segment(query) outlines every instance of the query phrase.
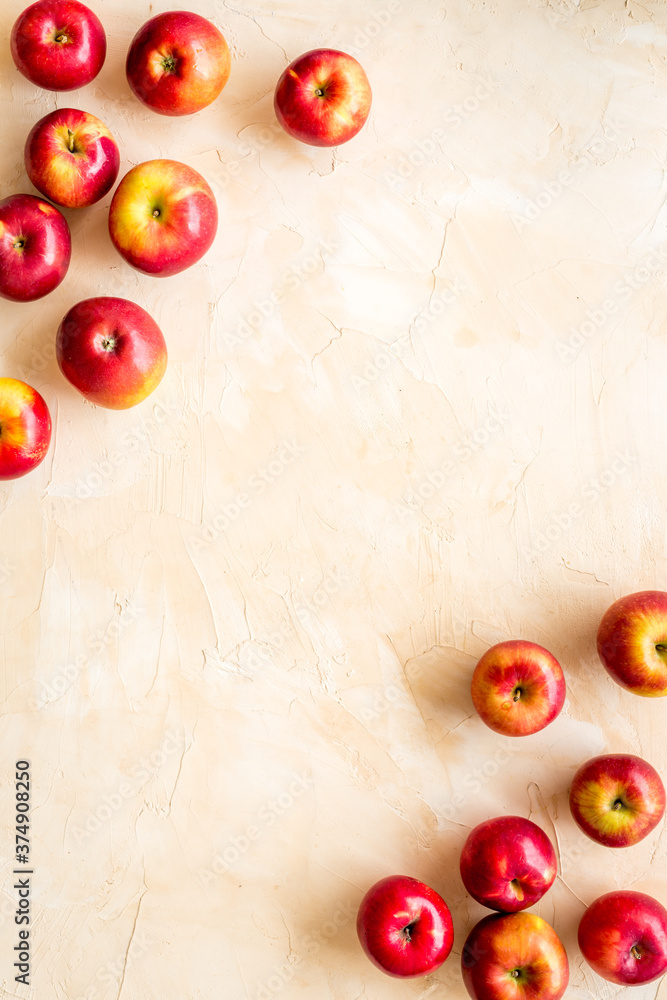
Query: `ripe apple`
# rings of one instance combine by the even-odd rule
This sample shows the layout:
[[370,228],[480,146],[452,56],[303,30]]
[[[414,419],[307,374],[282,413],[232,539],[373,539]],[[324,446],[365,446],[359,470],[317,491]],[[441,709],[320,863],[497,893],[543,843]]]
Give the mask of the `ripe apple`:
[[129,85],[137,98],[146,106],[163,115],[175,116],[192,114],[211,104],[219,95],[229,78],[231,63],[230,51],[223,35],[212,23],[196,13],[185,11],[171,11],[156,15],[143,25],[132,40],[126,60],[126,74]]
[[48,406],[40,393],[24,382],[13,378],[3,377],[0,381],[0,481],[18,478],[28,473],[43,461],[50,443],[52,426]]
[[161,330],[151,316],[139,305],[123,298],[97,297],[81,301],[71,308],[60,324],[56,339],[56,357],[62,373],[87,399],[106,408],[123,409],[137,405],[155,389],[163,377],[167,363],[167,349]]
[[411,977],[429,974],[439,967],[449,955],[453,944],[453,924],[449,909],[440,895],[427,885],[409,876],[388,876],[371,887],[361,902],[357,919],[357,931],[362,948],[373,963],[384,972],[395,977]]
[[597,650],[603,665],[615,681],[628,690],[638,695],[654,697],[667,695],[667,591],[641,591],[621,598],[611,605],[602,618],[597,632]]
[[106,54],[106,36],[100,20],[90,9],[78,0],[39,0],[23,11],[14,24],[10,40],[12,57],[19,71],[29,80],[38,86],[51,91],[67,91],[85,86],[97,76],[104,62]]
[[647,762],[640,757],[628,754],[610,754],[595,757],[584,763],[577,771],[573,779],[569,795],[570,810],[575,821],[584,833],[597,842],[609,847],[625,847],[633,845],[645,838],[656,826],[664,815],[666,801],[665,788],[657,771]]
[[71,254],[71,238],[68,224],[59,210],[44,200],[29,194],[14,194],[0,201],[0,296],[15,301],[27,302],[37,299],[49,293],[60,284],[68,270]]
[[166,159],[156,159],[136,165],[123,177],[114,194],[109,211],[109,231],[114,246],[129,264],[141,272],[160,277],[174,275],[196,263],[209,249],[216,235],[218,215],[215,198],[208,184],[196,170],[179,162]]
[[278,121],[291,136],[305,143],[317,146],[336,146],[354,137],[361,129],[368,118],[372,97],[370,84],[363,68],[354,57],[335,49],[314,49],[300,56],[287,67],[279,78],[274,95],[274,107]]
[[485,821],[476,826],[467,837],[460,857],[460,873],[467,892],[478,902],[492,909],[505,912],[515,912],[533,905],[545,894],[554,882],[557,871],[556,855],[550,840],[541,828],[528,819],[518,816],[504,816]]
[[597,898],[587,909],[581,919],[578,930],[579,947],[587,963],[604,979],[620,985],[637,985],[651,982],[663,975],[667,968],[667,910],[654,898],[641,892],[620,890],[607,893]]
[[569,967],[566,952],[555,931],[545,920],[533,913],[523,911],[509,914],[490,914],[473,927],[464,944],[461,961],[464,984],[473,1000],[559,1000],[567,988],[569,976]]
[[496,732],[508,736],[521,736],[535,733],[544,728],[558,716],[564,703],[566,687],[562,669],[553,655],[541,646],[525,640],[509,640],[494,645],[481,657],[473,673],[471,691],[474,706],[483,721]]
[[117,145],[110,131],[102,121],[93,115],[76,109],[67,108],[56,110],[45,116],[34,125],[27,138],[24,153],[25,164],[29,179],[39,191],[56,204],[69,208],[77,208],[91,205],[104,197],[114,184],[119,171],[120,157]]

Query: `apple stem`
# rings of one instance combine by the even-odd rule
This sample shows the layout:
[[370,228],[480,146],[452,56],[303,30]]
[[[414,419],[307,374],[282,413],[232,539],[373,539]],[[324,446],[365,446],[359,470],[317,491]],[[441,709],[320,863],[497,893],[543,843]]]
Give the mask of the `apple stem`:
[[63,33],[62,33],[55,36],[55,41],[59,44],[63,44],[68,42],[69,40],[67,35]]
[[70,152],[74,152],[75,150],[74,132],[68,128],[68,141],[67,145]]
[[21,238],[21,239],[16,240],[13,245],[13,248],[19,250],[23,248],[25,244],[25,240]]
[[160,210],[157,208],[155,208],[152,213],[153,217],[155,218],[159,218],[160,216]]
[[621,798],[617,798],[613,803],[611,807],[613,811],[618,811],[622,808],[624,804],[622,799]]
[[519,969],[514,969],[510,971],[510,976],[513,978],[518,979],[520,975],[520,973]]
[[514,689],[513,696],[513,702],[517,702],[521,699],[523,692],[522,687],[518,686]]
[[634,958],[638,960],[642,957],[642,953],[640,949],[637,945],[633,945],[631,949],[631,953]]
[[115,349],[116,344],[116,340],[114,336],[110,335],[103,338],[101,344],[102,348],[106,351],[111,352]]
[[667,645],[666,645],[662,643],[657,643],[655,647],[656,651],[660,653],[667,651]]
[[411,936],[412,928],[416,925],[417,921],[415,920],[403,928],[401,933],[405,941],[410,942],[411,940]]
[[323,97],[324,95],[324,90],[321,88],[317,88],[315,91],[315,95],[318,97]]

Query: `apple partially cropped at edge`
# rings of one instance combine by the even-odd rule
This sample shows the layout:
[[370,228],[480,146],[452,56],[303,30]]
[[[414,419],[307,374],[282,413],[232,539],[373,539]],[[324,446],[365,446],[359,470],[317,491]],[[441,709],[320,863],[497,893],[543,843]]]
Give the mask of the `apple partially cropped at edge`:
[[600,623],[597,634],[597,652],[606,670],[618,684],[637,695],[656,697],[667,695],[667,592],[650,590],[626,595],[612,604],[605,613]]
[[0,296],[13,301],[26,302],[41,298],[56,288],[63,280],[68,270],[71,254],[71,237],[69,227],[63,215],[55,206],[31,194],[14,194],[0,201]]
[[667,910],[660,902],[647,894],[630,890],[620,890],[607,893],[597,898],[587,909],[581,919],[578,930],[578,943],[585,960],[597,974],[606,980],[621,985],[638,985],[652,982],[667,972]]
[[217,27],[199,14],[184,10],[161,13],[153,17],[141,27],[131,42],[126,61],[126,74],[129,85],[136,97],[150,109],[164,115],[175,116],[192,114],[208,106],[219,96],[229,77],[231,65],[231,56],[226,40]]
[[498,733],[509,736],[524,736],[540,731],[557,717],[563,707],[566,691],[565,679],[560,664],[550,652],[537,644],[524,640],[509,640],[494,645],[481,657],[474,670],[471,685],[472,699],[476,710],[485,724]]
[[114,194],[109,211],[109,231],[114,246],[129,264],[141,272],[158,277],[174,275],[196,263],[209,249],[215,237],[218,218],[216,201],[210,186],[196,170],[185,164],[167,159],[156,159],[136,165],[123,177]]
[[11,53],[15,64],[21,73],[34,84],[50,91],[68,91],[85,86],[96,77],[103,65],[106,54],[106,37],[102,24],[95,13],[78,0],[38,0],[20,14],[13,26],[10,38]]
[[163,377],[167,363],[167,349],[161,330],[150,314],[137,304],[127,299],[103,296],[83,300],[71,308],[60,324],[56,339],[56,357],[62,373],[87,399],[99,405],[114,409],[126,409],[139,403],[155,389]]
[[557,872],[557,861],[555,851],[546,833],[531,820],[518,816],[503,816],[487,820],[477,825],[467,837],[460,858],[460,873],[467,892],[478,902],[492,909],[504,912],[515,912],[533,905],[545,894],[554,882]]
[[27,474],[43,461],[50,445],[52,426],[48,406],[39,392],[24,382],[13,378],[2,377],[0,381],[0,480],[11,480]]
[[357,931],[362,948],[371,961],[386,974],[400,978],[427,975],[439,967],[450,954],[454,936],[452,918],[446,903],[437,892],[423,882],[408,876],[389,876],[374,884],[365,895],[360,905],[357,918]]
[[627,847],[640,842],[655,828],[664,815],[666,800],[664,785],[657,771],[648,762],[637,756],[628,754],[599,755],[587,761],[575,773],[569,793],[570,810],[575,821],[582,831],[593,840],[608,847]]
[[117,178],[120,162],[118,146],[106,125],[94,115],[72,108],[54,110],[35,123],[27,138],[24,153],[25,166],[29,179],[40,192],[57,204],[69,208],[85,207],[94,204],[108,193]]
[[305,143],[326,147],[339,145],[354,137],[362,128],[369,115],[372,98],[371,88],[364,69],[354,57],[338,50],[324,48],[309,51],[294,60],[284,71],[278,81],[274,96],[274,107],[277,119],[289,135]]
[[463,947],[461,961],[463,981],[470,996],[475,1000],[525,1000],[532,997],[537,1000],[560,1000],[567,988],[569,977],[569,965],[565,950],[556,932],[545,920],[533,913],[523,911],[509,914],[492,914],[485,917],[472,928]]

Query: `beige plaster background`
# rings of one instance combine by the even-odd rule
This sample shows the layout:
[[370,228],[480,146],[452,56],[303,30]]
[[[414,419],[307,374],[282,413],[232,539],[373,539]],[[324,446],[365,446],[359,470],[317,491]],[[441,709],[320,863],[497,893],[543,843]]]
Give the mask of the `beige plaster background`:
[[[458,874],[458,854],[470,826],[492,815],[518,812],[539,822],[559,846],[560,876],[537,910],[557,927],[572,961],[569,997],[610,997],[620,993],[581,966],[575,928],[586,903],[613,887],[645,889],[667,903],[666,847],[662,828],[636,848],[611,853],[580,836],[566,810],[568,781],[583,759],[607,749],[640,752],[666,775],[665,705],[626,694],[605,675],[594,652],[597,623],[611,600],[636,589],[665,586],[666,542],[667,12],[658,0],[482,0],[190,1],[221,28],[234,52],[231,79],[215,105],[187,120],[161,118],[138,105],[124,79],[124,59],[131,37],[149,16],[177,4],[96,0],[110,42],[106,65],[91,86],[63,96],[39,92],[14,70],[6,41],[23,2],[0,3],[0,196],[29,189],[21,151],[31,124],[54,107],[77,106],[101,116],[120,142],[122,169],[156,156],[181,159],[204,173],[219,199],[220,227],[214,247],[199,265],[171,280],[140,276],[116,255],[105,229],[110,196],[92,209],[66,213],[73,231],[73,262],[64,284],[41,302],[1,305],[1,372],[33,383],[51,406],[56,431],[48,457],[37,472],[0,488],[0,630],[2,634],[0,996],[49,1000],[202,1000],[464,998],[458,962],[465,935],[484,910],[465,896]],[[129,412],[106,411],[86,403],[61,377],[54,359],[55,328],[73,303],[92,294],[122,294],[147,308],[162,326],[170,352],[168,373],[153,397]],[[374,880],[394,872],[421,877],[445,895],[456,922],[455,952],[436,975],[407,983],[386,978],[361,954],[353,923],[359,901]],[[298,144],[278,128],[271,103],[275,82],[291,58],[322,45],[357,55],[371,79],[375,99],[367,127],[333,152]],[[519,740],[498,738],[475,717],[469,693],[471,669],[490,643],[516,636],[542,643],[562,661],[569,687],[565,711],[544,733]],[[13,763],[29,758],[33,773],[33,992],[13,983]],[[667,995],[656,983],[631,995],[638,1000]]]

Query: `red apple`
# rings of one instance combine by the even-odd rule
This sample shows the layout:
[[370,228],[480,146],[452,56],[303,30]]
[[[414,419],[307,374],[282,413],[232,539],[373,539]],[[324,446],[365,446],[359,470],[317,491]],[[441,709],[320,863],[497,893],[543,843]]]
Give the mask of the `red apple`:
[[29,194],[15,194],[0,201],[0,296],[15,301],[27,302],[37,299],[49,293],[60,284],[68,270],[71,254],[71,239],[68,224],[59,210],[44,200]]
[[196,263],[210,248],[217,230],[217,207],[214,195],[204,178],[193,168],[173,160],[158,159],[145,162],[134,167],[124,176],[114,194],[109,211],[109,231],[114,246],[129,264],[144,273],[160,277],[176,274]]
[[161,330],[150,315],[136,303],[121,298],[96,297],[81,301],[71,308],[61,322],[56,339],[56,357],[62,373],[87,399],[99,405],[114,409],[125,409],[138,404],[156,388],[164,374],[167,362],[167,349]]
[[496,732],[508,736],[522,736],[538,732],[554,720],[560,712],[564,703],[566,687],[562,669],[553,655],[541,646],[525,640],[511,640],[494,645],[481,657],[473,673],[471,691],[474,706],[483,721]]
[[29,179],[39,191],[56,204],[69,208],[85,207],[93,204],[106,195],[113,185],[118,175],[120,160],[118,147],[109,129],[94,115],[75,109],[67,108],[54,111],[40,119],[33,127],[27,138],[24,153],[25,164]]
[[597,650],[603,665],[615,681],[628,690],[638,695],[653,697],[667,695],[667,592],[657,591],[642,591],[620,598],[606,611],[599,625],[597,636]]
[[357,931],[362,948],[373,963],[384,972],[395,977],[411,977],[429,974],[439,967],[449,955],[453,942],[453,926],[450,912],[444,900],[429,886],[409,876],[391,876],[381,880],[371,887],[361,902],[357,919]]
[[609,847],[625,847],[633,845],[645,838],[656,826],[664,815],[666,801],[665,788],[657,771],[642,758],[628,754],[600,755],[584,763],[576,772],[569,792],[569,802],[572,816],[582,831],[595,841]]
[[556,933],[548,923],[536,914],[523,911],[509,914],[490,914],[473,927],[463,947],[461,964],[464,983],[470,996],[475,1000],[558,1000],[568,987],[569,967],[566,952]]
[[637,985],[652,982],[667,972],[667,909],[653,897],[637,891],[612,891],[597,898],[587,909],[581,919],[578,930],[578,943],[586,962],[604,979],[620,985]]
[[67,91],[85,86],[97,76],[104,62],[106,54],[106,36],[100,20],[88,7],[76,0],[39,0],[23,11],[13,26],[10,40],[12,57],[19,71],[29,80],[38,86],[51,91]]
[[28,473],[43,461],[50,443],[52,430],[50,414],[45,400],[35,389],[20,380],[3,377],[0,381],[0,480],[8,480],[18,478]]
[[145,23],[132,40],[126,60],[126,76],[131,89],[142,103],[160,114],[172,116],[192,114],[211,104],[219,95],[228,80],[231,66],[231,56],[226,40],[217,27],[200,15],[187,11],[170,11],[155,16]]
[[460,857],[460,872],[466,891],[478,902],[492,909],[507,912],[523,910],[537,902],[553,884],[557,871],[556,855],[550,840],[541,828],[528,819],[517,816],[504,816],[485,821],[476,826],[467,837]]
[[361,130],[369,115],[372,97],[370,84],[363,68],[354,57],[335,49],[314,49],[300,56],[285,69],[278,82],[274,97],[274,107],[278,121],[291,136],[303,142],[317,146],[335,146],[349,140]]

